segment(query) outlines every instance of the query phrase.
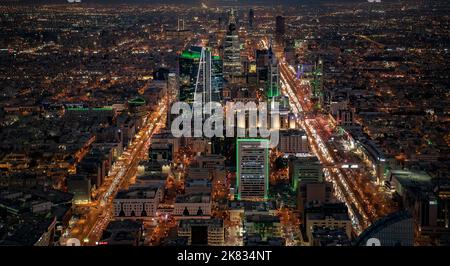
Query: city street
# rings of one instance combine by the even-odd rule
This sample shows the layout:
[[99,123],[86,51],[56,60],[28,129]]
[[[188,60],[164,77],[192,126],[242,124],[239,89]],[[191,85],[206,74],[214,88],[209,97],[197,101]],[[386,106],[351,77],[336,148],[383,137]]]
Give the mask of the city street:
[[[380,212],[374,206],[375,202],[362,199],[360,193],[363,188],[354,185],[351,181],[357,177],[349,177],[350,171],[344,171],[338,166],[339,162],[333,154],[328,142],[323,141],[322,135],[317,132],[329,132],[328,125],[333,122],[327,120],[323,116],[317,119],[318,115],[313,115],[311,102],[303,99],[308,99],[310,94],[310,89],[307,82],[296,79],[294,68],[288,66],[285,61],[281,60],[279,64],[281,75],[281,80],[284,89],[291,102],[292,109],[297,116],[299,122],[308,134],[312,149],[317,155],[319,159],[326,168],[326,177],[333,182],[337,198],[345,202],[348,208],[352,219],[355,232],[359,234],[373,222],[391,210],[386,207],[384,212]],[[370,199],[381,198],[387,198],[384,196],[375,195]]]
[[91,203],[87,206],[86,219],[81,220],[76,224],[73,227],[68,238],[72,237],[77,238],[81,241],[83,245],[96,245],[100,239],[103,231],[106,227],[112,218],[112,201],[117,193],[132,177],[136,175],[138,165],[146,155],[151,141],[151,136],[159,130],[164,121],[164,116],[166,115],[167,101],[171,100],[168,95],[160,103],[156,111],[148,115],[142,128],[136,135],[133,142],[129,146],[113,165],[111,173],[106,179],[107,180],[99,190],[99,199]]

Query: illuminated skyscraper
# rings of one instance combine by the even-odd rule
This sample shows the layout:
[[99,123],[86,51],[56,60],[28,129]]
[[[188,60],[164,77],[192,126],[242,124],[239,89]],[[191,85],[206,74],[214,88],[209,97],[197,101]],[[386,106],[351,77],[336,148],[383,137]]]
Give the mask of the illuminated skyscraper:
[[169,94],[174,94],[174,95],[178,94],[179,86],[179,78],[177,74],[175,73],[170,73],[168,74],[167,85],[167,89]]
[[249,29],[253,29],[254,27],[254,13],[253,9],[250,9],[249,12],[248,19]]
[[[168,74],[167,85],[167,92],[169,95],[176,96],[178,99],[179,87],[179,76],[175,73],[170,73]],[[166,112],[166,128],[170,128],[171,126],[173,116],[171,113],[171,102],[167,101]]]
[[280,85],[279,70],[278,61],[272,50],[272,47],[269,48],[268,73],[268,79],[267,96],[270,98],[275,97],[280,95]]
[[322,59],[319,59],[317,63],[315,65],[313,73],[313,80],[311,81],[312,89],[312,100],[315,104],[316,109],[317,108],[321,108],[323,105],[323,95],[324,97],[323,90],[323,63]]
[[232,82],[238,77],[242,76],[243,72],[243,68],[240,59],[240,44],[238,35],[237,30],[235,14],[233,9],[231,9],[229,17],[229,24],[227,32],[225,38],[224,42],[223,69],[223,74],[225,79]]
[[184,19],[178,19],[177,28],[178,31],[183,30],[185,30],[185,23]]
[[277,16],[276,19],[276,29],[275,34],[276,42],[281,44],[282,43],[284,39],[285,29],[285,18],[282,16]]
[[237,174],[236,172],[238,199],[241,200],[264,200],[268,198],[269,172],[269,165],[268,152],[269,140],[265,139],[237,139],[237,154],[236,158],[237,162]]
[[210,56],[211,64],[211,75],[212,97],[212,101],[216,101],[218,102],[222,100],[223,82],[223,61],[221,57],[217,55],[212,55]]
[[267,82],[268,78],[268,61],[269,63],[268,50],[266,49],[262,50],[256,50],[256,67],[257,83],[260,84],[264,84]]
[[[200,86],[197,91],[202,92],[209,95],[204,95],[206,101],[219,101],[223,86],[222,61],[220,56],[212,55],[210,48],[205,48],[193,46],[189,50],[183,51],[179,58],[180,88],[180,92],[179,97],[181,101],[185,101],[191,103],[194,101],[194,95],[196,88]],[[202,65],[202,69],[198,67]]]

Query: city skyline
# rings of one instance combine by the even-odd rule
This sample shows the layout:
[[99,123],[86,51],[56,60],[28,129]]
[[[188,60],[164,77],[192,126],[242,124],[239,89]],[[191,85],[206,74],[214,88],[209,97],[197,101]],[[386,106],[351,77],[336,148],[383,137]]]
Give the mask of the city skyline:
[[0,6],[0,144],[0,250],[2,246],[195,246],[263,247],[272,246],[449,246],[450,153],[449,106],[449,3],[445,1],[322,1],[311,5],[306,1],[203,1],[182,1],[105,3],[85,0],[81,3],[33,4],[9,2]]

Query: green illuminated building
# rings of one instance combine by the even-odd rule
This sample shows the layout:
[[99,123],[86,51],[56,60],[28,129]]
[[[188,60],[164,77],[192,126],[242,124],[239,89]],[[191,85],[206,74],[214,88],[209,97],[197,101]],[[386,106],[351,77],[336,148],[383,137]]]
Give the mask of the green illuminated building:
[[280,95],[280,80],[279,75],[280,77],[278,62],[270,46],[269,51],[269,57],[268,76],[267,93],[267,97],[270,99],[274,97],[276,97]]
[[[188,50],[182,52],[179,58],[180,91],[179,95],[181,101],[185,101],[190,103],[194,101],[195,85],[197,80],[201,58],[202,47],[193,46]],[[216,55],[211,55],[211,51],[208,47],[205,51],[207,72],[210,73],[210,77],[204,77],[211,81],[211,89],[212,93],[211,97],[212,101],[220,101],[223,85],[223,63],[221,57]]]

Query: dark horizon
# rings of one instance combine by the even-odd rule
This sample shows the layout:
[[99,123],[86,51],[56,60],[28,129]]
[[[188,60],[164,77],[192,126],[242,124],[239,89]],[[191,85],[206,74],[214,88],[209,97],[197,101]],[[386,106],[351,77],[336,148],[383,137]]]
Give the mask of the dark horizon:
[[[82,0],[78,3],[61,0],[0,0],[0,183],[0,246],[185,246],[183,256],[156,254],[166,260],[191,261],[190,245],[209,252],[209,245],[230,250],[228,260],[247,260],[244,253],[256,246],[270,253],[273,246],[292,246],[296,249],[274,249],[271,258],[296,256],[306,246],[408,246],[450,246],[450,100],[449,96],[450,26],[450,1],[438,0],[311,0],[153,0]],[[219,254],[199,252],[206,262],[220,259]],[[261,253],[253,259],[248,253],[248,261],[268,261],[267,253]]]
[[[288,5],[300,5],[331,4],[350,3],[361,4],[366,3],[369,1],[359,0],[341,0],[337,1],[331,0],[275,0],[277,1],[269,0],[208,0],[204,1],[200,0],[131,0],[81,0],[81,4],[113,4],[111,5],[120,4],[143,4],[147,5],[154,4],[167,4],[174,5],[178,4],[187,5],[199,5],[204,2],[208,6],[237,6],[258,5],[265,6]],[[35,5],[48,4],[68,4],[68,0],[5,0],[0,4],[31,4]],[[403,2],[417,2],[417,0],[404,0],[400,1],[396,0],[382,0],[382,3]]]

